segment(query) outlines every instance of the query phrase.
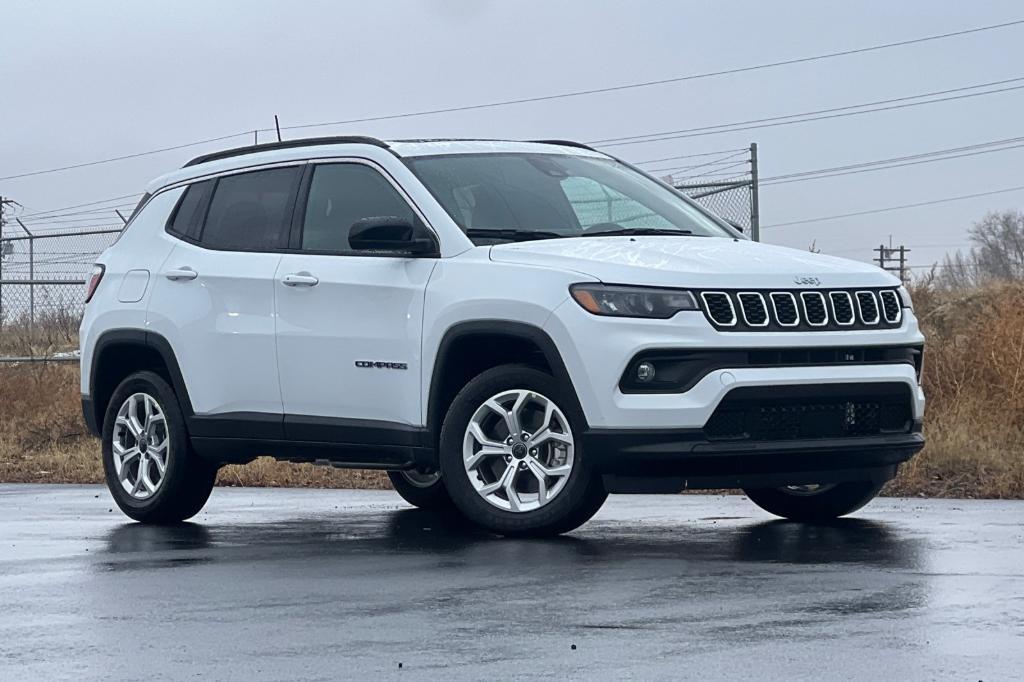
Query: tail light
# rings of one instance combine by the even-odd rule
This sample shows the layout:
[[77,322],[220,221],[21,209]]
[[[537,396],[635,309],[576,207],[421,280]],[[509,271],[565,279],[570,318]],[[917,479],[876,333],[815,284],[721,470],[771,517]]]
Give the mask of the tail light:
[[86,285],[85,298],[85,303],[89,303],[93,296],[105,272],[105,266],[101,264],[95,264]]

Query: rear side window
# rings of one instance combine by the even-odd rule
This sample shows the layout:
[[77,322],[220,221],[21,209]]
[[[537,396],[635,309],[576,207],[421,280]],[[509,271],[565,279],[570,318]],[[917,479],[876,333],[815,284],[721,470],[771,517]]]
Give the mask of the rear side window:
[[301,171],[300,167],[289,167],[250,172],[222,177],[217,182],[202,231],[201,242],[203,246],[214,249],[248,251],[275,250],[286,245],[297,186]]
[[203,219],[215,181],[209,180],[190,185],[179,202],[167,226],[167,231],[176,236],[192,240],[198,239]]
[[419,222],[413,210],[392,184],[373,168],[361,164],[350,163],[317,165],[311,181],[304,215],[301,248],[306,251],[350,252],[349,234],[354,223],[365,218],[394,217],[405,219],[415,224]]

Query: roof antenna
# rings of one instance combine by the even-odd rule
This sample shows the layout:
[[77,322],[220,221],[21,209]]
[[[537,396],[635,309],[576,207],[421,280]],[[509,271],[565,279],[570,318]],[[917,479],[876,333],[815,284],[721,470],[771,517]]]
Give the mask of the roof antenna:
[[281,142],[281,134],[278,116],[275,114],[274,116],[276,132],[277,134],[277,138],[278,142]]

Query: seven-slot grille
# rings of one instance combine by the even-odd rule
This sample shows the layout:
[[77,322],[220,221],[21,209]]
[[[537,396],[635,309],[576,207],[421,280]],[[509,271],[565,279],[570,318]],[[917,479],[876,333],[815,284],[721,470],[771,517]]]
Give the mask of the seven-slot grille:
[[859,289],[855,290],[778,290],[702,291],[699,296],[706,316],[715,327],[724,331],[817,331],[892,328],[898,327],[902,322],[902,302],[897,291],[892,289]]

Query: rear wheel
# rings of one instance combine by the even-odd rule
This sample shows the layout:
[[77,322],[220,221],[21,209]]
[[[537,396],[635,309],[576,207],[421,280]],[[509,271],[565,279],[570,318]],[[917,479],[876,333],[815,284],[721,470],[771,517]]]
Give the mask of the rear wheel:
[[422,473],[417,471],[387,471],[388,476],[396,492],[407,502],[418,508],[439,511],[451,509],[453,504],[441,477],[440,472]]
[[833,484],[798,485],[775,488],[745,489],[747,496],[762,509],[778,516],[799,521],[828,521],[853,512],[864,506],[876,496],[884,484],[870,481]]
[[217,471],[216,467],[202,460],[192,451],[182,414],[173,390],[160,376],[152,372],[144,371],[130,375],[115,390],[107,407],[102,434],[102,456],[107,486],[120,509],[131,518],[144,523],[174,523],[190,518],[200,511],[211,493]]
[[454,400],[445,419],[440,438],[440,460],[444,482],[455,505],[470,520],[490,530],[507,535],[553,535],[573,530],[591,518],[607,497],[600,476],[592,469],[578,440],[584,422],[568,390],[547,374],[527,366],[508,365],[490,369],[469,382]]

